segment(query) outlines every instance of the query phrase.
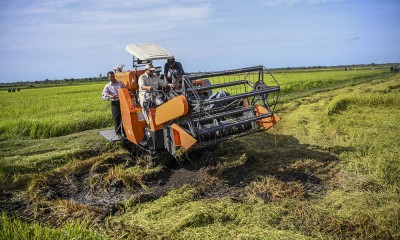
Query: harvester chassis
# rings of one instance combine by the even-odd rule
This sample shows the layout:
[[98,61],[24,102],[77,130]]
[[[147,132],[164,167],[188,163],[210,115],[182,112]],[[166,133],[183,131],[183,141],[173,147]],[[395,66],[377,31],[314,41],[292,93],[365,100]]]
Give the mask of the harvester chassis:
[[164,103],[158,106],[150,105],[146,106],[139,103],[139,89],[138,82],[140,75],[146,73],[144,69],[140,70],[137,68],[156,60],[174,58],[166,50],[153,44],[138,44],[136,45],[128,45],[126,49],[133,55],[134,70],[116,73],[116,79],[124,81],[127,88],[119,89],[119,95],[123,125],[126,136],[123,141],[127,143],[132,143],[131,150],[136,157],[145,157],[149,162],[157,161],[162,162],[166,155],[178,157],[189,150],[208,146],[231,138],[249,134],[262,129],[269,129],[281,119],[273,112],[279,99],[280,85],[268,70],[264,66],[259,66],[229,70],[183,75],[179,87],[168,91],[162,90]]

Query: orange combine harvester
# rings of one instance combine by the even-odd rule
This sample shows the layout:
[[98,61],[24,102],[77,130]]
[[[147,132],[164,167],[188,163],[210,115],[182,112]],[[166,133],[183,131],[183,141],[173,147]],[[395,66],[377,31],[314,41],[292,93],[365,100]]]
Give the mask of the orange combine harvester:
[[[135,149],[139,149],[154,154],[167,152],[175,157],[190,149],[201,146],[205,146],[234,137],[254,132],[258,130],[268,129],[275,125],[280,119],[273,111],[279,97],[280,86],[273,76],[263,66],[259,66],[230,70],[183,75],[179,87],[172,89],[157,89],[156,93],[164,103],[158,106],[142,107],[139,102],[138,91],[138,78],[145,72],[144,66],[148,63],[159,60],[166,60],[174,57],[165,49],[154,44],[134,44],[126,46],[126,50],[133,55],[133,70],[116,72],[116,79],[124,82],[127,88],[119,90],[119,96],[123,127],[125,135],[121,140],[133,143]],[[100,131],[100,133],[110,141],[120,140],[109,134],[114,131]],[[161,72],[161,67],[156,67],[156,71]]]

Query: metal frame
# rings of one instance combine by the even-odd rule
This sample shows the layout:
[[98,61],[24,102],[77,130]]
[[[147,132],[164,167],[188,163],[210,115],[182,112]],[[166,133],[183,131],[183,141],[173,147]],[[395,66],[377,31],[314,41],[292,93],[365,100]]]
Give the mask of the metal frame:
[[[182,88],[179,93],[187,97],[190,107],[190,116],[185,120],[179,120],[179,124],[201,142],[208,141],[218,141],[226,136],[233,135],[235,131],[238,133],[249,131],[257,126],[256,122],[260,120],[273,116],[273,110],[271,110],[271,105],[275,106],[279,97],[280,85],[268,70],[262,66],[256,66],[254,67],[242,68],[233,70],[193,74],[183,77]],[[211,77],[216,77],[245,74],[245,78],[258,71],[258,79],[253,83],[247,79],[236,80],[228,82],[215,84],[203,87],[195,87],[191,81],[205,79]],[[214,89],[235,86],[238,85],[245,85],[245,93],[237,94],[214,99],[203,99],[199,96],[198,92]],[[257,90],[253,88],[257,83],[264,84],[264,74],[270,75],[275,83],[275,86],[266,86],[265,88]],[[264,106],[269,111],[265,114],[257,114],[255,108],[256,104]],[[207,106],[220,104],[224,106],[207,110]],[[276,97],[269,102],[268,99],[270,93],[276,93]],[[251,105],[246,107],[239,104],[245,100]]]

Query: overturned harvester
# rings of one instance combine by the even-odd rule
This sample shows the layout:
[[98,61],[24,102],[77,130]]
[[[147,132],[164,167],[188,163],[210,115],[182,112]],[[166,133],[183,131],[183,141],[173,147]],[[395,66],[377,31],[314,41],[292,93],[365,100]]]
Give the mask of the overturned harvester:
[[225,71],[212,72],[184,75],[180,87],[173,89],[158,89],[157,93],[164,100],[163,104],[157,107],[141,107],[138,96],[138,77],[146,71],[137,69],[155,60],[174,58],[165,49],[153,44],[138,44],[127,46],[126,50],[133,55],[133,64],[134,70],[116,73],[116,78],[125,82],[127,89],[119,89],[119,94],[123,125],[127,140],[133,143],[136,147],[153,152],[167,151],[174,156],[194,147],[207,145],[236,136],[250,133],[262,129],[269,129],[279,121],[279,117],[273,112],[279,96],[280,86],[271,74],[262,66],[258,66]]

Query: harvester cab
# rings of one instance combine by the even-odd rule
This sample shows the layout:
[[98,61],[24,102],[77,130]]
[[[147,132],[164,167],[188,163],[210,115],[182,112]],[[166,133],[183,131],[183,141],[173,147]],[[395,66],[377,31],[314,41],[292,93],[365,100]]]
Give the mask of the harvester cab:
[[213,72],[205,72],[183,75],[181,86],[177,88],[158,90],[162,96],[163,104],[156,106],[141,106],[138,94],[138,78],[145,72],[143,68],[147,63],[151,63],[155,60],[166,60],[174,57],[167,50],[154,44],[133,44],[126,47],[126,51],[133,55],[133,70],[122,72],[116,72],[116,79],[123,81],[128,88],[119,89],[119,95],[123,126],[126,134],[126,140],[132,143],[137,148],[151,152],[166,152],[175,156],[193,148],[206,146],[217,142],[264,129],[269,129],[281,119],[273,113],[279,97],[280,86],[270,72],[264,67],[260,66]]

